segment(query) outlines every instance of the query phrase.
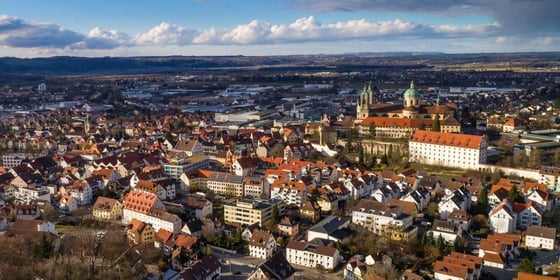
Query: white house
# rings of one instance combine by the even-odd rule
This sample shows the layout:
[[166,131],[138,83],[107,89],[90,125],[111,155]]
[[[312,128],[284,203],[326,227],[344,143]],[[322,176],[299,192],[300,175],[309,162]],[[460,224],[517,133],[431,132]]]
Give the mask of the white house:
[[249,242],[249,255],[252,257],[266,259],[272,256],[276,249],[276,242],[272,233],[266,230],[255,229],[252,234],[251,239]]
[[462,230],[457,224],[446,221],[438,220],[434,220],[432,227],[429,232],[433,237],[434,239],[438,239],[440,236],[448,245],[453,245],[457,237],[462,235]]
[[525,246],[529,248],[535,248],[542,249],[553,250],[555,246],[556,228],[552,228],[539,226],[529,226],[525,233]]
[[509,233],[514,231],[516,227],[517,223],[517,216],[515,212],[511,209],[509,204],[506,200],[490,211],[489,216],[489,223],[490,227],[494,232],[501,233]]

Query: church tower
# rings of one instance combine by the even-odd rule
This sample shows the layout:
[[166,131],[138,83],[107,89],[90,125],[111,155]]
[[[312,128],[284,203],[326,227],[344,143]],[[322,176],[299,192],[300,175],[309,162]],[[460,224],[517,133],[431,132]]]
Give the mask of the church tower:
[[370,106],[374,104],[374,100],[373,96],[374,94],[371,88],[371,83],[370,83],[365,86],[364,87],[357,101],[357,108],[356,113],[357,111],[356,120],[359,121],[363,120],[368,117],[369,117],[369,112]]
[[413,80],[410,85],[410,88],[405,91],[403,95],[404,98],[403,103],[403,117],[406,118],[414,118],[418,117],[418,109],[420,106],[420,94],[419,92],[415,87]]

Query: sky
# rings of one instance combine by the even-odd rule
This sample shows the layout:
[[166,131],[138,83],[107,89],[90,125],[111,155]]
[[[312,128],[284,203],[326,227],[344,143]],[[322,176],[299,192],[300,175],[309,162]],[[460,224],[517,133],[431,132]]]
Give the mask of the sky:
[[456,53],[560,51],[560,0],[0,0],[0,57],[45,57],[66,55],[96,57],[101,56],[234,55],[275,55],[338,54],[364,52],[437,52]]

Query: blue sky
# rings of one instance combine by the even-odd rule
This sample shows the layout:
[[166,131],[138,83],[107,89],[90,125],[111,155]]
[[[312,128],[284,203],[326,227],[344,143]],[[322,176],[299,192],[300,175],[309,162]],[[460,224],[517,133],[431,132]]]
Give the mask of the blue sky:
[[333,54],[359,52],[405,51],[462,53],[481,52],[560,51],[560,1],[556,0],[268,0],[21,0],[0,0],[0,56],[30,57],[63,55],[90,56],[183,55],[275,55],[298,54]]

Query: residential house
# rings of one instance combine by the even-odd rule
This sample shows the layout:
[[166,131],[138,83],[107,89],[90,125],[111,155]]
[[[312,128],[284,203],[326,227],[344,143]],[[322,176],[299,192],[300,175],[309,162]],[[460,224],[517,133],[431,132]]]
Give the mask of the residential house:
[[292,237],[296,236],[299,232],[299,224],[294,221],[291,216],[284,216],[280,221],[277,226],[278,233],[281,235],[285,236]]
[[267,259],[267,258],[271,257],[276,250],[276,242],[272,233],[266,230],[255,229],[252,233],[251,239],[249,242],[249,254],[251,257]]
[[199,139],[184,139],[177,141],[177,143],[175,146],[175,150],[178,150],[186,153],[186,156],[190,157],[192,156],[199,155],[203,155],[203,149],[202,144],[197,140]]
[[191,195],[186,197],[186,198],[182,204],[187,213],[189,217],[201,219],[201,218],[205,218],[212,215],[213,211],[213,207],[211,202],[207,199],[201,196],[195,196]]
[[321,212],[320,208],[310,201],[306,200],[300,208],[299,211],[301,217],[310,221],[313,223],[317,222],[321,217],[320,212]]
[[435,240],[441,237],[443,241],[444,241],[449,245],[453,245],[457,237],[462,237],[462,230],[457,224],[446,221],[438,220],[434,220],[431,228],[429,233]]
[[192,236],[198,237],[202,237],[202,232],[203,222],[199,219],[195,219],[190,221],[186,222],[181,230],[181,232],[187,235]]
[[277,251],[274,255],[261,264],[257,266],[255,271],[251,273],[247,279],[250,280],[294,280],[295,269],[289,263],[281,252],[282,251]]
[[128,224],[132,218],[151,224],[156,233],[161,227],[176,234],[180,233],[182,226],[182,221],[177,215],[167,212],[164,205],[155,194],[148,193],[137,190],[131,190],[125,197],[123,201],[123,218],[122,220],[123,224]]
[[522,239],[517,235],[497,233],[493,233],[486,238],[480,240],[480,247],[478,256],[482,258],[484,266],[496,267],[499,268],[504,269],[507,263],[519,255],[519,247]]
[[284,150],[284,159],[287,160],[293,159],[297,159],[301,160],[307,158],[314,149],[311,143],[303,143],[301,144],[288,144]]
[[365,273],[367,272],[367,267],[365,263],[356,258],[351,258],[346,265],[344,269],[343,276],[344,274],[344,280],[364,280]]
[[74,212],[75,211],[78,209],[78,203],[76,199],[69,195],[62,195],[59,201],[59,208],[66,211],[70,212]]
[[434,268],[434,280],[468,280],[468,267],[456,264],[440,261],[436,261]]
[[240,176],[252,176],[255,171],[256,171],[258,165],[257,161],[259,160],[256,158],[249,158],[245,157],[243,158],[239,158],[235,160],[232,164],[232,170],[235,175]]
[[181,273],[181,280],[212,280],[220,278],[222,264],[220,263],[218,258],[211,254],[209,254],[198,261]]
[[445,195],[438,204],[438,211],[441,219],[447,219],[450,213],[456,210],[466,211],[470,208],[470,204],[471,200],[470,197],[470,193],[464,188],[449,192],[445,194]]
[[12,225],[9,231],[11,234],[18,235],[27,235],[27,234],[36,236],[41,234],[46,233],[58,236],[58,232],[57,232],[53,223],[45,220],[31,220],[17,219]]
[[155,232],[151,225],[135,219],[133,217],[127,226],[127,236],[129,240],[135,244],[150,243],[154,241],[155,236]]
[[317,268],[332,270],[337,267],[339,260],[339,253],[337,249],[332,246],[327,246],[313,242],[307,242],[292,240],[290,240],[286,247],[286,260],[292,264],[295,264],[313,268]]
[[505,200],[491,210],[489,214],[489,223],[490,227],[494,232],[503,233],[512,233],[516,228],[525,229],[531,225],[535,225],[540,226],[542,222],[543,213],[537,205],[531,201],[527,203],[510,203],[509,201]]
[[545,227],[541,226],[536,226],[530,225],[525,232],[525,246],[528,248],[534,248],[541,249],[554,250],[555,248],[556,232],[556,228]]
[[448,222],[453,223],[459,226],[462,232],[468,232],[470,220],[468,216],[466,211],[457,209],[456,209],[448,215],[447,220]]
[[123,212],[123,206],[121,202],[115,199],[99,196],[96,201],[92,208],[93,210],[93,217],[97,219],[104,220],[117,220],[122,218]]

